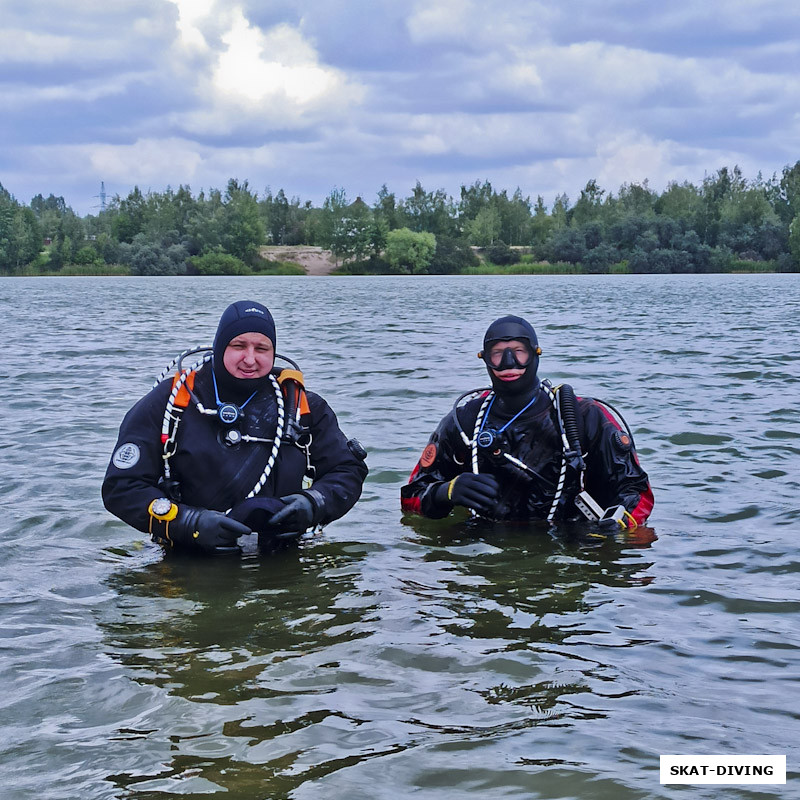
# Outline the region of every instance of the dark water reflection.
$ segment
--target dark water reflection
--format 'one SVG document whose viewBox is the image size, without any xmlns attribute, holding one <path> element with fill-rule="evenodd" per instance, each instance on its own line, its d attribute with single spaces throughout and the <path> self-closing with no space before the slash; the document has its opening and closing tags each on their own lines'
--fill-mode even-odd
<svg viewBox="0 0 800 800">
<path fill-rule="evenodd" d="M 144 798 L 222 796 L 233 798 L 383 797 L 667 798 L 682 790 L 658 783 L 658 755 L 672 753 L 787 753 L 790 786 L 690 788 L 682 793 L 695 798 L 789 796 L 797 775 L 800 571 L 797 555 L 800 429 L 797 411 L 800 281 L 796 275 L 603 278 L 268 280 L 15 280 L 0 283 L 8 342 L 0 373 L 7 388 L 1 427 L 4 570 L 0 577 L 0 617 L 4 798 Z M 280 349 L 303 364 L 309 385 L 328 398 L 348 434 L 360 437 L 369 450 L 370 479 L 355 511 L 297 549 L 267 559 L 171 560 L 101 509 L 98 488 L 122 414 L 177 350 L 209 339 L 223 305 L 252 294 L 276 309 Z M 459 392 L 485 382 L 475 351 L 486 322 L 509 309 L 530 316 L 541 334 L 543 374 L 618 405 L 630 422 L 657 495 L 652 525 L 625 539 L 598 538 L 585 530 L 475 526 L 464 520 L 402 520 L 397 495 L 429 433 Z"/>
<path fill-rule="evenodd" d="M 175 753 L 156 778 L 121 773 L 108 778 L 142 796 L 201 777 L 240 796 L 269 780 L 273 796 L 287 795 L 311 781 L 373 759 L 411 754 L 419 748 L 482 747 L 543 725 L 557 728 L 607 716 L 596 700 L 636 692 L 612 687 L 618 677 L 613 665 L 583 652 L 590 637 L 604 634 L 604 647 L 630 647 L 642 642 L 587 623 L 589 613 L 605 602 L 591 595 L 596 586 L 625 587 L 647 584 L 650 565 L 628 543 L 590 537 L 579 531 L 533 537 L 521 530 L 491 530 L 491 545 L 480 530 L 416 521 L 398 562 L 389 549 L 352 544 L 307 546 L 269 560 L 225 561 L 210 574 L 206 560 L 173 559 L 114 575 L 109 581 L 118 596 L 118 618 L 101 622 L 108 649 L 137 682 L 211 709 L 208 727 L 168 727 L 127 729 L 126 737 L 168 742 Z M 364 561 L 390 559 L 394 561 L 395 579 L 386 571 Z M 381 585 L 370 587 L 364 573 L 374 570 Z M 525 763 L 531 768 L 540 762 L 531 756 Z"/>
</svg>

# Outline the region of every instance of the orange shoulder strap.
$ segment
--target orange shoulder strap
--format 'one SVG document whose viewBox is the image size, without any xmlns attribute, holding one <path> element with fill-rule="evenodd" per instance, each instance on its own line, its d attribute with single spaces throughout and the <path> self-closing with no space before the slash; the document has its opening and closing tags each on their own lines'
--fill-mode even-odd
<svg viewBox="0 0 800 800">
<path fill-rule="evenodd" d="M 194 371 L 190 371 L 186 379 L 185 384 L 181 386 L 176 397 L 174 404 L 176 407 L 185 408 L 190 404 L 190 397 L 189 392 L 186 387 L 188 384 L 189 389 L 193 389 L 196 372 Z M 173 390 L 180 377 L 180 373 L 176 373 L 173 379 Z"/>
<path fill-rule="evenodd" d="M 278 381 L 285 393 L 287 393 L 293 389 L 299 392 L 299 400 L 297 404 L 301 415 L 310 413 L 310 409 L 304 387 L 304 380 L 302 372 L 292 369 L 283 369 L 278 376 Z M 289 387 L 284 384 L 289 381 L 296 382 L 296 387 Z"/>
</svg>

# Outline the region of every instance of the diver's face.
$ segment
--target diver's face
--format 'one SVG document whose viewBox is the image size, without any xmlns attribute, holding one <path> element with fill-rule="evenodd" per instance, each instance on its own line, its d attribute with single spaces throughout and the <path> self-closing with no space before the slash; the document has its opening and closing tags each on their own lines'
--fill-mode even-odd
<svg viewBox="0 0 800 800">
<path fill-rule="evenodd" d="M 485 356 L 485 360 L 495 376 L 501 381 L 510 383 L 519 379 L 525 372 L 527 367 L 530 363 L 533 355 L 529 345 L 525 342 L 518 340 L 498 341 L 491 345 Z"/>
<path fill-rule="evenodd" d="M 232 377 L 242 379 L 253 379 L 265 377 L 270 371 L 274 364 L 274 348 L 272 342 L 264 333 L 249 332 L 241 334 L 233 338 L 228 344 L 224 352 L 223 359 L 224 367 Z"/>
</svg>

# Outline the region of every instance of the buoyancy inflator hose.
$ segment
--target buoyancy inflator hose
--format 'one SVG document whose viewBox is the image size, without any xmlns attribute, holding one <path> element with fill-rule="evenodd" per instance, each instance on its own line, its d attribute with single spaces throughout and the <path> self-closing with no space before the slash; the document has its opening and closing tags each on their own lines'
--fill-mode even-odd
<svg viewBox="0 0 800 800">
<path fill-rule="evenodd" d="M 559 408 L 561 419 L 570 449 L 565 454 L 570 465 L 581 472 L 585 467 L 581 451 L 581 447 L 577 417 L 577 400 L 572 386 L 568 384 L 562 384 L 559 389 Z"/>
<path fill-rule="evenodd" d="M 305 432 L 298 420 L 298 416 L 309 413 L 308 401 L 305 394 L 303 376 L 299 369 L 282 369 L 277 379 L 286 396 L 286 426 L 283 438 L 284 442 L 298 443 Z"/>
</svg>

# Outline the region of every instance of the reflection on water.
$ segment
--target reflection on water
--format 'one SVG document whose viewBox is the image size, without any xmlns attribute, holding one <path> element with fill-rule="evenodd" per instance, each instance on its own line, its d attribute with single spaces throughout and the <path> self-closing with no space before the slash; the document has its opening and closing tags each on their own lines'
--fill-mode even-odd
<svg viewBox="0 0 800 800">
<path fill-rule="evenodd" d="M 205 723 L 187 725 L 185 710 L 167 728 L 127 730 L 127 736 L 170 745 L 157 776 L 118 772 L 108 778 L 123 787 L 146 791 L 185 791 L 186 782 L 210 784 L 246 794 L 245 786 L 263 785 L 270 773 L 276 778 L 290 768 L 297 754 L 291 738 L 314 724 L 359 725 L 346 713 L 330 707 L 325 697 L 358 676 L 343 674 L 335 654 L 369 633 L 362 623 L 376 612 L 371 591 L 358 591 L 353 585 L 367 548 L 355 545 L 326 545 L 287 551 L 267 559 L 222 559 L 211 568 L 207 558 L 172 558 L 143 569 L 116 573 L 109 582 L 118 594 L 117 614 L 101 621 L 108 652 L 138 684 L 158 687 L 169 695 L 209 709 L 197 715 Z M 285 790 L 298 781 L 283 780 Z M 286 739 L 286 750 L 274 746 Z"/>
<path fill-rule="evenodd" d="M 673 797 L 675 789 L 658 783 L 659 753 L 787 753 L 790 783 L 797 780 L 798 713 L 792 702 L 800 661 L 797 525 L 800 518 L 800 422 L 797 412 L 800 277 L 767 275 L 315 280 L 291 279 L 13 280 L 0 283 L 0 307 L 7 325 L 6 404 L 0 404 L 4 559 L 0 603 L 4 798 L 56 798 L 156 798 L 223 794 L 229 798 L 570 797 L 632 800 Z M 178 350 L 211 338 L 220 308 L 250 294 L 273 308 L 285 350 L 303 366 L 308 385 L 330 400 L 345 431 L 365 442 L 371 471 L 362 499 L 351 513 L 299 547 L 271 558 L 167 559 L 141 535 L 108 516 L 99 502 L 99 486 L 123 411 Z M 657 495 L 652 525 L 627 538 L 599 537 L 580 527 L 481 526 L 463 519 L 401 519 L 398 494 L 429 434 L 459 393 L 486 380 L 474 354 L 487 321 L 509 310 L 531 317 L 542 339 L 542 375 L 615 403 L 631 425 Z M 726 787 L 725 798 L 786 797 L 786 787 Z M 716 787 L 692 787 L 691 797 L 719 798 Z M 82 306 L 80 319 L 62 313 Z"/>
<path fill-rule="evenodd" d="M 184 714 L 172 729 L 126 728 L 126 739 L 169 742 L 169 756 L 157 776 L 117 772 L 108 779 L 136 792 L 176 791 L 197 779 L 239 793 L 246 786 L 271 786 L 272 796 L 284 796 L 314 779 L 366 761 L 454 742 L 477 746 L 542 725 L 559 727 L 605 716 L 603 710 L 581 704 L 583 694 L 592 701 L 616 679 L 615 665 L 582 654 L 586 639 L 601 632 L 587 624 L 587 615 L 604 602 L 592 596 L 595 586 L 626 587 L 646 585 L 649 563 L 626 542 L 586 535 L 581 529 L 533 537 L 526 531 L 492 528 L 490 545 L 480 530 L 465 531 L 464 525 L 414 520 L 392 582 L 374 561 L 393 557 L 387 548 L 322 544 L 266 560 L 224 560 L 211 572 L 207 559 L 172 559 L 129 572 L 116 572 L 109 582 L 118 597 L 117 617 L 101 621 L 107 652 L 122 663 L 134 681 L 206 707 L 206 726 L 185 728 Z M 640 644 L 609 629 L 617 648 Z"/>
</svg>

